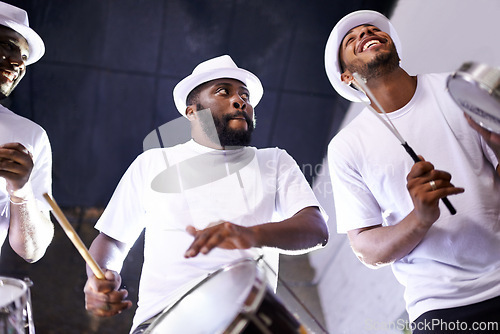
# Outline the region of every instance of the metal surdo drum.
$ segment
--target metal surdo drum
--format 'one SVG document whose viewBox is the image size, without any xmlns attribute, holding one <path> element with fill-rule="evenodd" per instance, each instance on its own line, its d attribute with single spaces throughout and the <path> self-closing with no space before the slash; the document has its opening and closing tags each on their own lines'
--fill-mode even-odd
<svg viewBox="0 0 500 334">
<path fill-rule="evenodd" d="M 473 120 L 484 128 L 495 133 L 500 133 L 500 68 L 493 67 L 483 64 L 472 62 L 466 62 L 454 73 L 448 77 L 447 86 L 450 94 L 457 103 Z"/>
<path fill-rule="evenodd" d="M 246 259 L 221 268 L 206 278 L 189 291 L 178 301 L 158 316 L 145 332 L 157 334 L 172 333 L 200 334 L 233 333 L 262 333 L 266 334 L 273 333 L 285 334 L 290 333 L 307 333 L 298 321 L 284 306 L 269 289 L 265 282 L 265 274 L 261 264 L 251 259 Z"/>
<path fill-rule="evenodd" d="M 4 277 L 0 277 L 0 334 L 17 334 L 26 333 L 26 329 L 29 329 L 29 333 L 34 333 L 34 328 L 31 316 L 31 306 L 29 286 L 26 282 L 18 279 Z"/>
</svg>

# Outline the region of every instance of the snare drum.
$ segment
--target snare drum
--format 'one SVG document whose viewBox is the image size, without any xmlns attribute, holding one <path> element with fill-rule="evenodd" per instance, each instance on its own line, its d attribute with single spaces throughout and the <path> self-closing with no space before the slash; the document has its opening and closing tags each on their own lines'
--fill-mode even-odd
<svg viewBox="0 0 500 334">
<path fill-rule="evenodd" d="M 187 293 L 179 301 L 159 315 L 144 333 L 160 334 L 167 333 L 204 333 L 208 334 L 221 333 L 262 333 L 266 334 L 273 333 L 285 334 L 290 333 L 306 333 L 305 329 L 299 322 L 284 306 L 267 286 L 262 266 L 256 260 L 246 259 L 224 267 L 218 270 L 206 278 Z"/>
<path fill-rule="evenodd" d="M 450 94 L 457 103 L 473 120 L 484 128 L 495 133 L 500 133 L 500 69 L 483 64 L 471 62 L 466 62 L 456 72 L 448 77 L 447 86 Z"/>
<path fill-rule="evenodd" d="M 28 327 L 30 333 L 34 333 L 34 328 L 31 321 L 31 307 L 29 287 L 26 282 L 18 279 L 4 277 L 0 277 L 0 333 L 25 334 Z"/>
</svg>

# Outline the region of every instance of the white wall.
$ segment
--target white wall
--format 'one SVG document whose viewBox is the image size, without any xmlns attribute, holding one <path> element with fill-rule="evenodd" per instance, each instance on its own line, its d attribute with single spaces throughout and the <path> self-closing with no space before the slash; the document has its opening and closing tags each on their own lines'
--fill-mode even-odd
<svg viewBox="0 0 500 334">
<path fill-rule="evenodd" d="M 500 13 L 500 0 L 399 0 L 391 19 L 399 34 L 404 49 L 401 55 L 403 67 L 411 74 L 434 72 L 455 71 L 466 61 L 473 61 L 495 66 L 500 66 L 500 43 L 498 22 Z M 315 180 L 314 189 L 322 204 L 330 216 L 329 224 L 331 236 L 329 244 L 325 249 L 310 254 L 311 263 L 316 270 L 316 280 L 327 327 L 330 333 L 393 333 L 390 328 L 396 327 L 398 317 L 405 317 L 402 287 L 394 278 L 389 267 L 376 270 L 367 269 L 355 257 L 350 248 L 345 235 L 336 234 L 336 225 L 329 177 L 325 160 L 323 173 Z M 361 105 L 352 104 L 346 117 L 345 124 L 359 112 Z"/>
<path fill-rule="evenodd" d="M 400 0 L 391 20 L 397 30 L 403 45 L 403 52 L 401 56 L 405 69 L 411 74 L 432 72 L 453 71 L 459 68 L 462 63 L 468 61 L 482 62 L 490 65 L 499 66 L 500 62 L 499 27 L 500 1 L 496 0 Z"/>
</svg>

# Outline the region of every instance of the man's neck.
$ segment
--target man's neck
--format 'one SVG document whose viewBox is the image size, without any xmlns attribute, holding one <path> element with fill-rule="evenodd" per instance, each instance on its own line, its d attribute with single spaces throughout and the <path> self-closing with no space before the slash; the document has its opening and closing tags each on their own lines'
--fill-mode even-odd
<svg viewBox="0 0 500 334">
<path fill-rule="evenodd" d="M 402 69 L 398 67 L 397 69 L 379 78 L 372 78 L 366 84 L 382 107 L 386 113 L 395 111 L 403 107 L 411 100 L 415 93 L 417 85 L 417 76 L 411 76 Z M 382 112 L 372 100 L 371 104 L 378 112 Z"/>
</svg>

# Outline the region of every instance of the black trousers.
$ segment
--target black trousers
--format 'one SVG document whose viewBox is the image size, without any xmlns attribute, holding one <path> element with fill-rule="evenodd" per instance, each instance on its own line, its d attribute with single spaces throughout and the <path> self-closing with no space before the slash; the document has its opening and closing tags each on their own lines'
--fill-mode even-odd
<svg viewBox="0 0 500 334">
<path fill-rule="evenodd" d="M 414 334 L 489 334 L 500 333 L 500 296 L 479 303 L 458 307 L 429 311 L 423 314 L 414 321 L 411 325 Z"/>
</svg>

